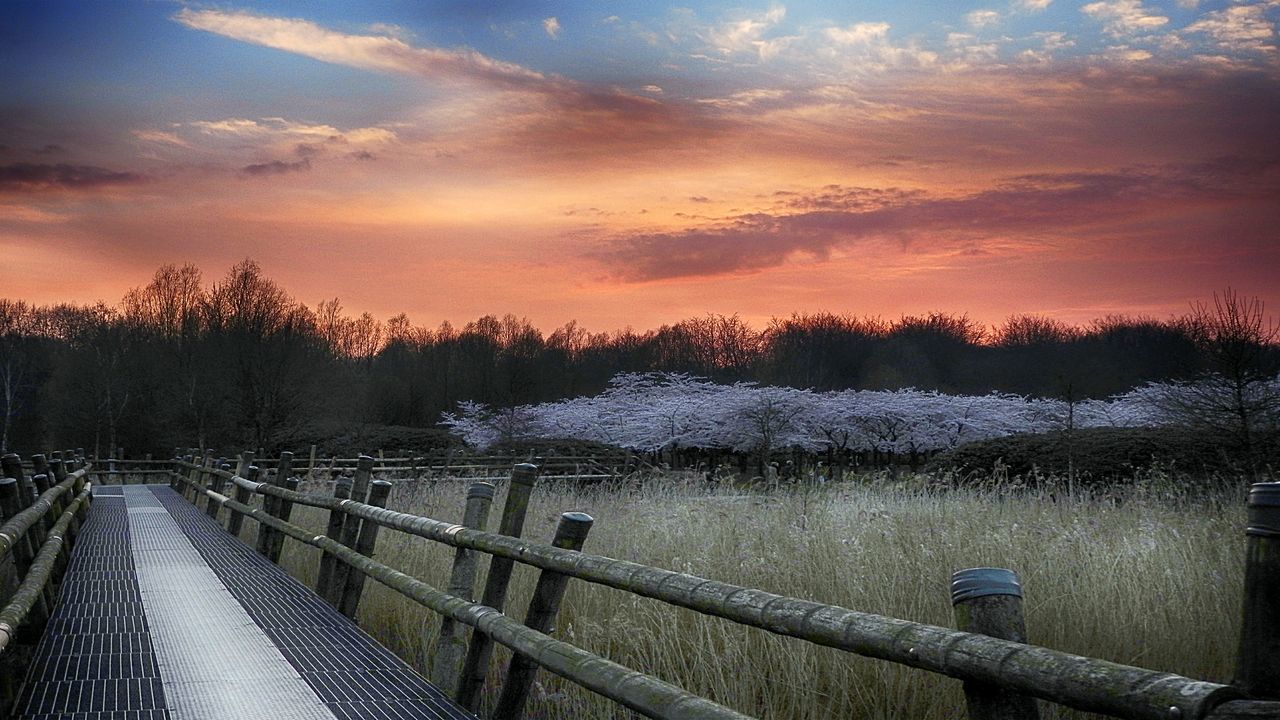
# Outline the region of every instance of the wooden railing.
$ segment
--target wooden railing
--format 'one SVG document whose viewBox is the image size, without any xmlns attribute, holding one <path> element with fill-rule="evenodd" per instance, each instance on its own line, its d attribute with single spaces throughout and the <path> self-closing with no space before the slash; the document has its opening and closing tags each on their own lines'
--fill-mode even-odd
<svg viewBox="0 0 1280 720">
<path fill-rule="evenodd" d="M 0 580 L 0 714 L 6 715 L 16 699 L 26 668 L 14 649 L 20 645 L 32 646 L 38 641 L 57 601 L 60 583 L 69 561 L 71 551 L 91 501 L 91 484 L 87 480 L 90 470 L 79 457 L 63 460 L 57 452 L 51 460 L 40 454 L 33 457 L 31 465 L 35 472 L 29 475 L 18 456 L 12 453 L 0 459 L 4 475 L 0 480 Z"/>
<path fill-rule="evenodd" d="M 394 478 L 410 478 L 445 475 L 466 476 L 468 480 L 476 476 L 506 473 L 515 463 L 536 462 L 543 476 L 570 477 L 582 480 L 598 480 L 615 477 L 635 469 L 634 465 L 628 465 L 628 456 L 624 454 L 606 457 L 574 455 L 554 455 L 536 456 L 448 454 L 444 453 L 395 456 L 377 453 L 372 472 Z M 313 445 L 309 453 L 294 456 L 291 466 L 300 478 L 313 479 L 353 473 L 361 459 L 319 455 Z M 258 458 L 255 463 L 264 471 L 275 470 L 278 460 L 271 458 Z M 180 456 L 191 454 L 201 456 L 201 451 L 193 448 L 180 451 Z M 149 461 L 112 461 L 128 465 Z"/>
<path fill-rule="evenodd" d="M 445 650 L 447 667 L 461 658 L 457 623 L 474 627 L 464 663 L 433 673 L 433 680 L 468 708 L 475 709 L 493 641 L 515 650 L 494 718 L 519 718 L 534 666 L 540 666 L 652 718 L 743 718 L 735 711 L 546 635 L 566 579 L 574 577 L 775 633 L 964 680 L 971 718 L 1035 718 L 1036 705 L 1018 698 L 1037 698 L 1081 710 L 1140 720 L 1280 717 L 1280 703 L 1246 698 L 1280 699 L 1280 668 L 1271 649 L 1280 647 L 1280 508 L 1278 483 L 1256 486 L 1250 512 L 1246 615 L 1239 676 L 1252 679 L 1247 686 L 1229 686 L 1073 655 L 1019 642 L 1020 593 L 982 586 L 983 573 L 963 575 L 954 589 L 957 615 L 972 633 L 876 615 L 577 551 L 591 518 L 567 512 L 551 545 L 518 539 L 537 467 L 517 464 L 512 475 L 499 533 L 480 531 L 494 488 L 480 482 L 470 488 L 465 524 L 459 525 L 385 509 L 389 483 L 370 479 L 376 460 L 361 456 L 351 483 L 338 482 L 333 496 L 297 492 L 291 454 L 284 453 L 275 474 L 261 482 L 251 455 L 241 458 L 237 471 L 192 457 L 175 461 L 172 484 L 195 502 L 202 498 L 211 517 L 226 507 L 228 531 L 238 534 L 245 516 L 260 523 L 259 550 L 278 563 L 284 536 L 324 551 L 315 591 L 353 619 L 367 576 L 445 617 L 437 647 Z M 368 557 L 382 527 L 439 542 L 458 549 L 448 593 Z M 524 625 L 501 613 L 513 562 L 543 570 Z M 330 511 L 327 533 L 319 536 L 288 521 L 294 504 Z M 474 551 L 494 556 L 481 602 L 474 602 Z M 254 494 L 263 496 L 263 508 L 249 504 Z"/>
</svg>

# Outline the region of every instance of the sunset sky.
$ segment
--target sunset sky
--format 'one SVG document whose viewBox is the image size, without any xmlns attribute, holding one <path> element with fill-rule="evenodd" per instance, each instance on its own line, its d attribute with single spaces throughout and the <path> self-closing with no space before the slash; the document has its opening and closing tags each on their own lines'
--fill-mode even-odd
<svg viewBox="0 0 1280 720">
<path fill-rule="evenodd" d="M 351 314 L 407 312 L 415 324 L 462 323 L 487 313 L 525 315 L 546 332 L 572 318 L 592 330 L 643 329 L 705 313 L 739 314 L 756 324 L 797 311 L 826 310 L 887 317 L 942 309 L 996 324 L 1012 313 L 1040 313 L 1079 324 L 1112 312 L 1169 317 L 1229 285 L 1280 312 L 1280 2 L 1001 0 L 982 2 L 723 3 L 545 2 L 68 2 L 0 0 L 0 296 L 39 302 L 117 300 L 164 263 L 197 263 L 210 283 L 247 256 L 309 306 L 336 295 Z"/>
</svg>

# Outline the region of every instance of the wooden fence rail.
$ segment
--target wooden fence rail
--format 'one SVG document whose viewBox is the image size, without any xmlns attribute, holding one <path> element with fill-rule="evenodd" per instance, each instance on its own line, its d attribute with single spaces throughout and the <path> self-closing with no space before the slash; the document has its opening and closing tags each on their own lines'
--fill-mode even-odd
<svg viewBox="0 0 1280 720">
<path fill-rule="evenodd" d="M 541 666 L 649 717 L 667 720 L 752 720 L 746 716 L 658 679 L 628 668 L 531 629 L 490 607 L 458 598 L 367 557 L 324 535 L 318 535 L 270 515 L 266 511 L 199 487 L 196 482 L 180 473 L 174 473 L 176 482 L 191 486 L 224 507 L 318 549 L 433 611 L 474 628 L 492 639 L 533 660 Z M 258 492 L 272 486 L 233 476 L 232 481 L 239 487 Z M 300 493 L 291 493 L 303 498 L 310 497 Z"/>
<path fill-rule="evenodd" d="M 556 673 L 652 717 L 730 717 L 710 708 L 707 715 L 692 715 L 684 698 L 678 714 L 664 714 L 666 705 L 641 706 L 637 697 L 610 685 L 625 672 L 608 661 L 519 625 L 493 608 L 446 594 L 369 558 L 328 536 L 316 535 L 246 504 L 249 493 L 322 509 L 459 548 L 473 550 L 574 578 L 611 587 L 778 634 L 947 675 L 961 680 L 1047 700 L 1073 708 L 1139 720 L 1169 720 L 1262 716 L 1280 717 L 1280 703 L 1239 702 L 1244 694 L 1237 688 L 1065 653 L 994 637 L 855 611 L 621 560 L 602 557 L 381 508 L 360 501 L 363 491 L 347 499 L 287 490 L 281 487 L 180 461 L 175 463 L 174 480 L 232 510 L 313 547 L 445 616 L 471 626 Z M 643 697 L 683 698 L 684 691 L 643 675 L 626 681 L 644 689 Z M 243 496 L 233 500 L 205 488 L 198 475 L 216 475 L 232 483 Z"/>
<path fill-rule="evenodd" d="M 4 457 L 4 477 L 0 479 L 0 567 L 0 713 L 6 712 L 16 698 L 26 668 L 12 657 L 15 644 L 33 645 L 40 637 L 57 600 L 57 590 L 69 562 L 70 553 L 91 501 L 90 471 L 77 457 L 65 462 L 59 456 L 50 461 L 40 454 L 33 458 L 32 467 L 46 471 L 30 477 L 16 455 L 11 454 Z M 14 590 L 5 596 L 10 586 Z"/>
</svg>

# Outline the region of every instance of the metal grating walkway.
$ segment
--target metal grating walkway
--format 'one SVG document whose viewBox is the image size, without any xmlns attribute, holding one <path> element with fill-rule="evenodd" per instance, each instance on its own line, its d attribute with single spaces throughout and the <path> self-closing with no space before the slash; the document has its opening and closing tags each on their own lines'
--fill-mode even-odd
<svg viewBox="0 0 1280 720">
<path fill-rule="evenodd" d="M 33 720 L 230 720 L 234 718 L 282 720 L 415 719 L 474 720 L 468 714 L 316 595 L 222 528 L 166 486 L 96 487 L 95 501 L 64 580 L 61 599 L 38 648 L 24 691 L 15 707 L 16 717 Z"/>
</svg>

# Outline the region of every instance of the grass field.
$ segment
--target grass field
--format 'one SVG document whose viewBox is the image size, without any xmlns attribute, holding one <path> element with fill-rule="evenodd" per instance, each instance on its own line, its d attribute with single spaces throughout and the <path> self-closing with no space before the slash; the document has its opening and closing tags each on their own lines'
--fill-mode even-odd
<svg viewBox="0 0 1280 720">
<path fill-rule="evenodd" d="M 561 511 L 583 510 L 597 519 L 585 550 L 849 608 L 944 626 L 953 625 L 947 585 L 953 570 L 986 565 L 1013 568 L 1022 578 L 1030 641 L 1038 645 L 1218 682 L 1229 681 L 1233 668 L 1241 601 L 1245 488 L 1191 497 L 1159 478 L 1138 484 L 1117 498 L 1067 497 L 1038 493 L 931 489 L 922 481 L 873 478 L 806 491 L 753 493 L 669 475 L 639 485 L 578 488 L 548 484 L 536 488 L 524 535 L 548 541 Z M 571 581 L 555 634 L 563 639 L 760 718 L 953 718 L 964 712 L 958 681 L 821 647 L 586 583 Z M 362 626 L 424 672 L 439 622 L 434 615 L 373 582 L 367 587 L 359 618 Z M 626 718 L 633 714 L 542 671 L 526 718 Z M 453 549 L 385 530 L 378 539 L 377 559 L 438 587 L 446 587 Z M 456 522 L 461 520 L 465 480 L 396 484 L 388 507 Z M 538 570 L 519 565 L 506 612 L 521 619 Z M 286 552 L 288 569 L 309 584 L 313 580 L 319 552 L 290 542 Z M 324 512 L 295 507 L 294 520 L 323 532 Z M 510 654 L 499 647 L 488 687 L 492 691 Z M 1046 704 L 1043 717 L 1084 717 Z M 489 518 L 495 529 L 503 498 L 501 487 Z"/>
</svg>

